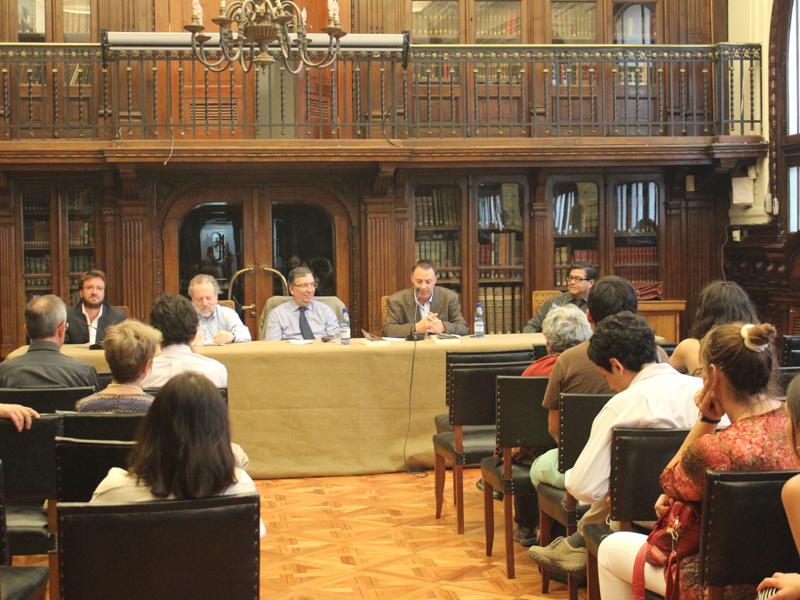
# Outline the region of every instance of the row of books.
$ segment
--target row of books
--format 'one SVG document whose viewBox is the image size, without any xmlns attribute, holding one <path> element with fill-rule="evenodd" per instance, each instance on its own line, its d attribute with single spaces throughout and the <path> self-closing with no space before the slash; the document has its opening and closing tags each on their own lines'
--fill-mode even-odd
<svg viewBox="0 0 800 600">
<path fill-rule="evenodd" d="M 51 259 L 50 255 L 44 255 L 40 256 L 25 256 L 25 274 L 49 274 L 51 270 Z"/>
<path fill-rule="evenodd" d="M 461 262 L 460 258 L 460 240 L 454 239 L 435 239 L 433 240 L 419 240 L 415 242 L 415 260 L 429 260 L 434 263 L 437 267 L 456 266 L 460 266 Z"/>
<path fill-rule="evenodd" d="M 461 221 L 460 206 L 461 192 L 459 187 L 443 187 L 419 188 L 415 193 L 415 226 L 431 226 L 448 227 L 459 226 Z"/>
<path fill-rule="evenodd" d="M 523 250 L 524 244 L 522 240 L 518 238 L 518 232 L 505 232 L 503 233 L 490 233 L 488 243 L 483 243 L 479 244 L 479 265 L 522 265 L 523 261 Z"/>
<path fill-rule="evenodd" d="M 615 186 L 615 231 L 626 232 L 657 232 L 659 220 L 658 203 L 659 191 L 658 186 L 655 182 L 631 182 Z"/>
<path fill-rule="evenodd" d="M 567 235 L 577 233 L 596 233 L 598 229 L 598 214 L 596 192 L 594 199 L 590 196 L 583 202 L 584 196 L 580 195 L 580 191 L 570 191 L 556 195 L 553 201 L 553 226 L 555 235 Z M 594 184 L 590 184 L 593 189 Z"/>
<path fill-rule="evenodd" d="M 460 283 L 461 277 L 461 271 L 453 271 L 445 269 L 441 269 L 437 267 L 437 279 L 440 284 L 444 281 L 448 281 L 453 282 L 457 284 Z"/>
<path fill-rule="evenodd" d="M 554 265 L 563 267 L 568 266 L 574 263 L 584 263 L 594 265 L 599 265 L 599 251 L 595 249 L 575 249 L 570 252 L 569 246 L 556 246 L 554 249 Z"/>
<path fill-rule="evenodd" d="M 553 2 L 551 10 L 552 22 L 552 35 L 554 43 L 571 43 L 587 41 L 591 42 L 596 39 L 596 9 L 594 3 L 580 2 Z"/>
<path fill-rule="evenodd" d="M 653 282 L 658 280 L 659 276 L 659 266 L 616 266 L 615 269 L 616 274 L 633 282 Z"/>
<path fill-rule="evenodd" d="M 523 223 L 520 205 L 520 186 L 515 183 L 483 186 L 478 196 L 478 227 L 482 229 L 522 229 Z"/>
<path fill-rule="evenodd" d="M 424 43 L 430 38 L 452 38 L 457 44 L 460 34 L 459 19 L 457 6 L 450 8 L 447 4 L 427 3 L 425 9 L 413 13 L 413 41 Z"/>
<path fill-rule="evenodd" d="M 70 221 L 68 228 L 68 237 L 70 246 L 86 246 L 94 244 L 94 223 L 87 221 Z"/>
<path fill-rule="evenodd" d="M 486 10 L 479 10 L 475 20 L 476 24 L 476 38 L 497 38 L 502 39 L 515 38 L 519 39 L 521 36 L 520 17 L 520 8 L 518 4 L 513 7 L 507 7 L 492 5 L 484 5 Z"/>
<path fill-rule="evenodd" d="M 94 258 L 93 254 L 74 254 L 69 256 L 69 271 L 72 273 L 83 273 L 91 270 L 94 266 Z"/>
<path fill-rule="evenodd" d="M 91 214 L 94 210 L 94 199 L 91 190 L 82 190 L 71 193 L 68 199 L 68 210 L 70 214 L 74 213 Z"/>
<path fill-rule="evenodd" d="M 23 215 L 45 214 L 49 214 L 50 202 L 49 198 L 45 197 L 37 197 L 25 196 L 22 203 L 23 207 Z"/>
<path fill-rule="evenodd" d="M 522 280 L 523 273 L 521 265 L 520 267 L 505 269 L 498 269 L 494 268 L 490 269 L 478 269 L 478 276 L 480 283 L 486 283 L 486 280 L 520 281 Z"/>
<path fill-rule="evenodd" d="M 636 247 L 619 247 L 615 248 L 615 264 L 633 264 L 637 265 L 658 262 L 658 250 L 656 246 L 640 246 Z"/>
<path fill-rule="evenodd" d="M 552 77 L 552 85 L 576 85 L 579 81 L 583 82 L 581 92 L 587 95 L 590 91 L 596 94 L 598 83 L 598 74 L 599 70 L 596 63 L 562 63 L 554 66 Z M 590 84 L 594 87 L 590 89 Z"/>
<path fill-rule="evenodd" d="M 523 319 L 524 305 L 523 288 L 519 285 L 482 285 L 479 289 L 478 301 L 483 304 L 486 323 L 486 333 L 514 333 L 521 332 L 524 325 Z"/>
<path fill-rule="evenodd" d="M 46 248 L 50 246 L 51 238 L 50 222 L 47 220 L 39 220 L 27 219 L 23 221 L 23 232 L 24 248 L 28 249 L 37 248 Z"/>
</svg>

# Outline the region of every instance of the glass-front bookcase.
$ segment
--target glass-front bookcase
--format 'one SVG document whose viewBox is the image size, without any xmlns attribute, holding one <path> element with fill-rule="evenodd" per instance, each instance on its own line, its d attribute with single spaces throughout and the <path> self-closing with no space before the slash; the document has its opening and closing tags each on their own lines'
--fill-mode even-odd
<svg viewBox="0 0 800 600">
<path fill-rule="evenodd" d="M 584 263 L 600 268 L 600 207 L 602 187 L 601 182 L 593 179 L 581 180 L 567 180 L 555 179 L 551 188 L 554 248 L 553 285 L 557 288 L 566 288 L 571 263 Z"/>
<path fill-rule="evenodd" d="M 659 234 L 661 206 L 658 182 L 651 180 L 641 181 L 621 181 L 614 184 L 612 190 L 613 197 L 614 249 L 614 273 L 638 284 L 660 282 Z"/>
<path fill-rule="evenodd" d="M 413 192 L 414 214 L 414 243 L 415 261 L 430 260 L 436 266 L 438 276 L 437 285 L 442 285 L 460 293 L 462 288 L 462 250 L 461 246 L 462 206 L 462 187 L 457 184 L 440 183 L 442 184 L 421 184 L 415 187 Z"/>
</svg>

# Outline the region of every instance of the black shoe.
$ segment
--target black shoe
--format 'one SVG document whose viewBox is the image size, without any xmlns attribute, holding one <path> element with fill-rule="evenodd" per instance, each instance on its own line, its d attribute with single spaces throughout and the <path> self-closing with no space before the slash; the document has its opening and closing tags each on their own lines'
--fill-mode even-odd
<svg viewBox="0 0 800 600">
<path fill-rule="evenodd" d="M 493 499 L 501 501 L 504 497 L 502 492 L 493 489 L 492 491 Z M 476 481 L 476 487 L 483 492 L 484 489 L 484 482 L 482 478 Z"/>
</svg>

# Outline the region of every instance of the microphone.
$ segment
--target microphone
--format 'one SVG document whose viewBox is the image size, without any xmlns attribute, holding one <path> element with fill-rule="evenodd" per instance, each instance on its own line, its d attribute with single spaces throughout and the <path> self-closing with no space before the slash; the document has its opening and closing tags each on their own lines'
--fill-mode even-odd
<svg viewBox="0 0 800 600">
<path fill-rule="evenodd" d="M 411 331 L 406 338 L 406 341 L 419 341 L 425 338 L 425 334 L 422 334 L 416 331 L 415 325 L 422 317 L 422 311 L 423 309 L 418 300 L 418 294 L 419 290 L 418 288 L 414 288 L 413 294 L 415 302 L 414 318 Z"/>
</svg>

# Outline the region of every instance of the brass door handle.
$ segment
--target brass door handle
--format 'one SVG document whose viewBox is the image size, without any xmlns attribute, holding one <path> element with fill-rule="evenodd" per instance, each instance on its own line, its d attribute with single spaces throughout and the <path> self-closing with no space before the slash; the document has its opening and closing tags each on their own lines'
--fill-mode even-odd
<svg viewBox="0 0 800 600">
<path fill-rule="evenodd" d="M 247 305 L 242 305 L 241 307 L 242 311 L 252 310 L 255 309 L 256 305 L 254 304 L 251 304 Z"/>
</svg>

